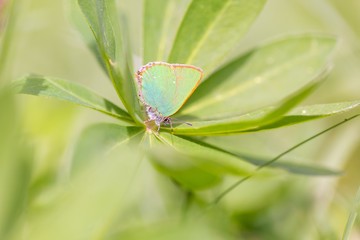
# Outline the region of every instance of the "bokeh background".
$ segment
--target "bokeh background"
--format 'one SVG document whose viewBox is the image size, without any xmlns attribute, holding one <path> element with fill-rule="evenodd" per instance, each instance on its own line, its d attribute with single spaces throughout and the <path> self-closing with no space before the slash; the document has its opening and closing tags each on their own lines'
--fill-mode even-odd
<svg viewBox="0 0 360 240">
<path fill-rule="evenodd" d="M 154 170 L 151 164 L 143 161 L 128 182 L 127 200 L 134 203 L 121 208 L 123 226 L 114 230 L 113 239 L 145 239 L 133 233 L 139 229 L 151 239 L 182 239 L 187 236 L 191 239 L 230 239 L 236 237 L 247 239 L 339 239 L 343 233 L 360 181 L 360 123 L 357 119 L 314 140 L 286 156 L 295 162 L 314 163 L 345 171 L 340 177 L 310 177 L 293 175 L 281 172 L 276 176 L 255 178 L 244 183 L 226 197 L 219 208 L 198 222 L 180 226 L 168 220 L 181 214 L 181 205 L 178 192 L 171 187 L 169 181 Z M 29 155 L 26 161 L 29 166 L 28 188 L 29 194 L 21 206 L 29 210 L 30 214 L 42 214 L 46 217 L 27 217 L 22 215 L 15 225 L 15 238 L 25 236 L 29 232 L 33 239 L 49 239 L 46 234 L 52 233 L 60 239 L 62 228 L 72 228 L 71 219 L 82 220 L 71 215 L 71 210 L 46 215 L 46 206 L 52 203 L 61 189 L 68 173 L 68 165 L 72 158 L 74 145 L 82 130 L 93 123 L 115 121 L 96 112 L 55 100 L 26 96 L 16 96 L 13 107 L 16 111 L 11 126 L 19 130 L 18 137 L 14 142 L 14 152 L 18 149 Z M 71 0 L 48 1 L 44 0 L 18 0 L 16 8 L 16 22 L 5 67 L 1 74 L 3 81 L 10 81 L 29 73 L 34 73 L 61 78 L 80 83 L 121 105 L 111 84 L 73 25 L 70 14 Z M 256 22 L 234 52 L 235 56 L 257 45 L 280 35 L 305 32 L 329 33 L 337 36 L 339 42 L 334 58 L 332 71 L 327 81 L 307 99 L 305 103 L 326 103 L 360 99 L 360 0 L 269 0 Z M 319 131 L 355 113 L 339 116 L 275 130 L 231 136 L 211 138 L 209 142 L 234 151 L 239 149 L 249 153 L 260 152 L 265 156 L 273 157 Z M 135 59 L 135 67 L 141 67 L 141 24 L 142 4 L 140 0 L 124 0 L 120 5 L 125 14 L 132 38 L 132 46 Z M 360 222 L 356 221 L 351 239 L 360 239 Z M 189 1 L 185 0 L 178 11 L 180 17 Z M 14 170 L 15 179 L 24 173 Z M 101 209 L 106 201 L 92 207 Z M 27 223 L 35 221 L 35 230 Z M 132 233 L 132 222 L 138 227 Z M 47 229 L 48 221 L 56 222 Z M 105 186 L 109 179 L 102 180 Z M 5 184 L 4 189 L 11 187 Z"/>
</svg>

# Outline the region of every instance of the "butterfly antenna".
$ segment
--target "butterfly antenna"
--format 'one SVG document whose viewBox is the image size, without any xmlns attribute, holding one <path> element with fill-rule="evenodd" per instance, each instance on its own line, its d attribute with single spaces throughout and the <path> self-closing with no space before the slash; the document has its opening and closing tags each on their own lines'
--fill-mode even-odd
<svg viewBox="0 0 360 240">
<path fill-rule="evenodd" d="M 193 126 L 192 123 L 178 120 L 179 119 L 173 118 L 171 119 L 175 120 L 176 123 L 180 123 L 185 124 L 189 126 Z"/>
</svg>

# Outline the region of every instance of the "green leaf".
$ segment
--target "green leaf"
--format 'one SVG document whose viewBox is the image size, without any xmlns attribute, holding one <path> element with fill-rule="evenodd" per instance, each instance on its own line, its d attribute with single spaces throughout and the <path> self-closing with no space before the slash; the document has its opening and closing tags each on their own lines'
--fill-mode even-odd
<svg viewBox="0 0 360 240">
<path fill-rule="evenodd" d="M 267 106 L 275 105 L 282 100 L 305 86 L 323 71 L 329 63 L 329 58 L 337 41 L 333 37 L 308 34 L 305 35 L 288 36 L 279 40 L 273 41 L 257 48 L 251 51 L 230 63 L 212 75 L 198 87 L 187 103 L 183 106 L 177 115 L 188 115 L 203 119 L 217 119 L 245 114 Z"/>
<path fill-rule="evenodd" d="M 31 164 L 34 160 L 31 148 L 23 142 L 24 138 L 20 133 L 19 128 L 20 119 L 16 112 L 16 105 L 12 95 L 0 89 L 0 110 L 1 114 L 0 121 L 0 201 L 0 239 L 16 239 L 9 236 L 18 231 L 18 227 L 21 222 L 23 215 L 26 210 L 26 206 L 28 199 L 28 188 L 30 184 L 32 171 Z"/>
<path fill-rule="evenodd" d="M 341 172 L 323 167 L 313 165 L 309 165 L 297 163 L 293 163 L 288 160 L 286 161 L 277 161 L 273 162 L 269 165 L 267 167 L 273 168 L 277 168 L 282 169 L 291 173 L 303 175 L 320 176 L 339 175 Z M 208 148 L 228 154 L 238 158 L 240 160 L 245 161 L 254 165 L 258 166 L 262 166 L 272 160 L 271 158 L 267 158 L 255 156 L 251 156 L 247 154 L 238 153 L 230 151 L 225 150 L 208 143 L 193 139 L 189 138 L 185 138 L 197 143 Z"/>
<path fill-rule="evenodd" d="M 211 187 L 221 181 L 223 176 L 230 175 L 242 176 L 252 174 L 256 168 L 255 166 L 261 166 L 271 160 L 269 159 L 230 152 L 207 143 L 190 138 L 179 137 L 168 133 L 161 133 L 158 137 L 159 141 L 153 141 L 151 150 L 149 152 L 150 157 L 158 170 L 174 179 L 184 187 L 193 190 L 199 190 Z M 326 176 L 339 175 L 340 171 L 335 171 L 327 168 L 314 165 L 309 165 L 282 161 L 271 164 L 270 168 L 278 168 L 294 174 L 313 176 Z"/>
<path fill-rule="evenodd" d="M 351 231 L 356 220 L 360 212 L 360 188 L 359 188 L 356 195 L 353 207 L 352 208 L 346 224 L 342 239 L 343 240 L 349 240 L 351 235 Z"/>
<path fill-rule="evenodd" d="M 72 163 L 71 175 L 68 182 L 62 183 L 59 188 L 47 202 L 37 205 L 35 209 L 30 209 L 26 220 L 29 224 L 29 231 L 25 233 L 26 239 L 94 239 L 105 239 L 111 227 L 116 222 L 120 214 L 124 212 L 124 207 L 130 196 L 129 192 L 134 182 L 134 175 L 137 171 L 143 155 L 141 151 L 137 151 L 144 132 L 142 128 L 121 126 L 116 124 L 101 123 L 90 126 L 83 131 L 76 145 Z M 49 218 L 54 220 L 49 222 Z"/>
<path fill-rule="evenodd" d="M 326 104 L 321 104 L 306 106 L 297 107 L 288 114 L 282 117 L 278 120 L 268 125 L 262 126 L 258 128 L 249 131 L 256 131 L 269 129 L 282 127 L 316 119 L 330 116 L 343 113 L 348 111 L 352 111 L 360 106 L 360 100 L 357 101 L 347 102 L 332 103 Z"/>
<path fill-rule="evenodd" d="M 15 29 L 17 26 L 17 21 L 19 13 L 21 13 L 22 0 L 9 0 L 7 1 L 0 1 L 0 60 L 0 86 L 3 85 L 3 81 L 7 82 L 6 81 L 10 78 L 6 75 L 8 74 L 7 67 L 11 61 L 12 55 L 11 55 L 13 47 L 12 46 L 13 38 Z"/>
<path fill-rule="evenodd" d="M 215 0 L 211 1 L 203 0 L 193 0 L 188 9 L 179 29 L 169 58 L 169 62 L 174 63 L 183 63 L 192 64 L 201 67 L 207 73 L 212 71 L 221 64 L 224 59 L 236 45 L 249 28 L 260 12 L 264 5 L 265 0 Z"/>
<path fill-rule="evenodd" d="M 134 179 L 134 175 L 138 169 L 142 156 L 136 150 L 124 145 L 117 148 L 108 155 L 98 158 L 98 161 L 91 161 L 79 171 L 78 171 L 66 182 L 61 184 L 59 189 L 53 193 L 51 197 L 44 202 L 30 209 L 26 216 L 27 232 L 21 232 L 24 239 L 31 239 L 44 240 L 51 239 L 56 240 L 101 239 L 105 239 L 120 216 L 127 211 L 125 207 L 127 204 Z"/>
<path fill-rule="evenodd" d="M 198 166 L 190 163 L 194 161 L 198 160 L 198 158 L 194 159 L 193 157 L 177 152 L 163 146 L 164 147 L 157 147 L 148 153 L 151 160 L 157 170 L 166 175 L 170 177 L 174 180 L 184 188 L 192 190 L 199 190 L 209 188 L 221 182 L 223 176 L 219 173 L 207 169 L 202 166 Z"/>
<path fill-rule="evenodd" d="M 190 189 L 197 190 L 209 187 L 219 182 L 223 176 L 228 174 L 242 176 L 247 174 L 255 169 L 254 165 L 248 163 L 242 159 L 217 149 L 208 147 L 203 143 L 190 139 L 183 138 L 164 132 L 157 136 L 160 141 L 155 140 L 151 141 L 152 145 L 149 154 L 155 165 L 161 172 L 173 178 L 186 188 Z"/>
<path fill-rule="evenodd" d="M 95 57 L 98 62 L 106 73 L 107 73 L 107 68 L 106 63 L 102 57 L 95 38 L 94 37 L 91 31 L 91 29 L 89 29 L 88 25 L 82 14 L 77 1 L 71 0 L 69 0 L 70 9 L 69 14 L 70 21 L 73 23 L 76 28 L 80 33 L 82 37 L 82 38 Z"/>
<path fill-rule="evenodd" d="M 117 148 L 122 147 L 126 145 L 130 145 L 139 144 L 141 139 L 144 133 L 144 129 L 137 127 L 127 127 L 121 126 L 117 124 L 107 123 L 100 123 L 89 126 L 85 129 L 81 134 L 76 145 L 74 154 L 73 159 L 73 165 L 72 170 L 76 171 L 79 169 L 83 168 L 84 165 L 89 165 L 91 161 L 102 159 L 104 156 L 109 155 L 109 153 Z"/>
<path fill-rule="evenodd" d="M 68 81 L 42 76 L 32 75 L 24 78 L 20 80 L 13 82 L 11 86 L 15 91 L 17 93 L 32 95 L 37 96 L 42 96 L 49 97 L 73 103 L 89 108 L 93 109 L 128 123 L 133 123 L 131 117 L 123 110 L 108 100 L 102 97 L 80 85 Z"/>
<path fill-rule="evenodd" d="M 191 121 L 191 127 L 185 124 L 178 126 L 172 130 L 175 134 L 184 135 L 220 135 L 233 134 L 248 131 L 255 130 L 278 120 L 286 113 L 307 96 L 315 89 L 316 89 L 321 82 L 323 76 L 321 73 L 320 77 L 298 91 L 281 102 L 276 106 L 266 107 L 253 112 L 233 117 L 230 117 L 217 120 L 196 120 L 192 121 L 188 118 L 187 121 Z"/>
<path fill-rule="evenodd" d="M 235 158 L 226 152 L 219 149 L 213 148 L 209 148 L 207 144 L 190 138 L 185 138 L 173 135 L 169 133 L 163 133 L 159 134 L 159 139 L 164 143 L 176 151 L 182 153 L 187 154 L 193 158 L 198 158 L 194 164 L 199 166 L 203 166 L 209 170 L 218 173 L 224 174 L 243 175 L 253 170 L 254 166 L 239 158 Z"/>
<path fill-rule="evenodd" d="M 297 163 L 293 163 L 288 161 L 277 161 L 272 163 L 267 167 L 273 168 L 277 168 L 282 169 L 291 173 L 302 175 L 313 176 L 336 176 L 341 174 L 341 172 L 323 167 L 314 165 L 309 165 Z M 255 165 L 260 166 L 264 165 L 264 164 L 272 159 L 269 158 L 267 159 L 259 157 L 249 156 L 250 155 L 235 154 L 238 156 L 242 158 Z"/>
<path fill-rule="evenodd" d="M 135 82 L 133 79 L 134 72 L 131 65 L 132 59 L 127 44 L 126 39 L 123 33 L 124 30 L 120 24 L 120 18 L 117 13 L 117 8 L 114 0 L 78 0 L 79 5 L 88 22 L 96 40 L 103 59 L 107 67 L 109 75 L 118 94 L 129 113 L 136 121 L 140 121 L 140 119 L 134 112 L 140 113 L 140 108 L 136 93 Z"/>
<path fill-rule="evenodd" d="M 155 219 L 150 224 L 143 221 L 126 229 L 120 228 L 116 229 L 107 240 L 142 240 L 146 239 L 153 240 L 182 240 L 187 239 L 192 240 L 196 239 L 217 240 L 221 240 L 225 239 L 229 240 L 236 239 L 228 231 L 224 230 L 220 231 L 220 226 L 214 227 L 214 224 L 209 224 L 209 219 L 215 219 L 219 217 L 219 214 L 215 214 L 210 211 L 206 211 L 206 217 L 199 217 L 200 213 L 194 214 L 190 214 L 186 220 L 179 223 L 179 219 L 172 212 L 171 218 L 161 219 L 159 220 Z M 221 226 L 225 225 L 223 222 Z M 180 199 L 173 199 L 176 200 Z"/>
<path fill-rule="evenodd" d="M 171 47 L 172 41 L 175 36 L 177 28 L 176 27 L 179 21 L 179 17 L 184 17 L 181 15 L 183 8 L 187 6 L 188 0 L 184 1 L 170 0 L 144 0 L 144 17 L 143 21 L 144 45 L 144 50 L 143 55 L 144 63 L 156 61 L 166 61 L 166 56 L 168 55 L 168 51 Z"/>
<path fill-rule="evenodd" d="M 144 18 L 143 22 L 144 40 L 144 63 L 155 61 L 162 61 L 161 51 L 165 51 L 163 50 L 159 50 L 164 47 L 165 43 L 161 41 L 165 41 L 165 33 L 164 31 L 166 23 L 166 15 L 169 6 L 174 1 L 166 0 L 144 0 Z"/>
</svg>

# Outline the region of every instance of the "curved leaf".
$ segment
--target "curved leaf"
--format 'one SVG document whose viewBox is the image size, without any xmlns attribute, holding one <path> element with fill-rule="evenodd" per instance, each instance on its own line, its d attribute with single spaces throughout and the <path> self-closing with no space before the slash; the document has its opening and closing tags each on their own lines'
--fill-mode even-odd
<svg viewBox="0 0 360 240">
<path fill-rule="evenodd" d="M 201 84 L 188 101 L 179 112 L 179 115 L 189 115 L 204 119 L 224 118 L 247 113 L 264 107 L 273 105 L 305 86 L 325 69 L 328 64 L 330 55 L 334 48 L 336 41 L 333 37 L 308 34 L 307 35 L 289 36 L 257 48 L 232 62 L 220 70 L 210 76 L 206 81 Z"/>
<path fill-rule="evenodd" d="M 209 188 L 222 181 L 223 174 L 213 171 L 209 170 L 203 166 L 194 164 L 191 163 L 198 159 L 183 153 L 176 152 L 167 146 L 157 147 L 152 149 L 148 153 L 149 156 L 156 169 L 162 173 L 170 177 L 178 183 L 184 188 L 194 190 L 199 190 Z"/>
<path fill-rule="evenodd" d="M 188 4 L 188 0 L 184 1 L 168 0 L 144 0 L 144 11 L 143 28 L 144 50 L 143 55 L 144 63 L 152 62 L 157 61 L 166 61 L 172 41 L 175 37 L 177 26 L 180 19 L 183 15 L 182 16 L 183 11 Z"/>
<path fill-rule="evenodd" d="M 345 240 L 349 240 L 351 235 L 351 231 L 355 222 L 357 218 L 360 213 L 360 187 L 357 191 L 352 208 L 349 215 L 345 228 L 343 234 L 342 239 Z"/>
<path fill-rule="evenodd" d="M 196 190 L 207 188 L 219 182 L 223 176 L 229 174 L 242 176 L 247 174 L 254 170 L 255 166 L 242 160 L 242 159 L 222 151 L 212 148 L 207 147 L 205 144 L 189 139 L 182 138 L 168 133 L 162 133 L 157 136 L 159 141 L 152 141 L 152 145 L 149 152 L 150 157 L 158 169 L 165 174 L 173 178 L 183 186 L 189 189 Z"/>
<path fill-rule="evenodd" d="M 269 129 L 282 127 L 316 119 L 330 116 L 343 113 L 349 111 L 356 109 L 360 106 L 360 100 L 357 101 L 347 102 L 332 103 L 326 104 L 321 104 L 306 106 L 301 106 L 296 108 L 289 113 L 278 120 L 268 125 L 262 126 L 258 128 L 253 130 L 254 131 L 264 130 Z"/>
<path fill-rule="evenodd" d="M 136 92 L 135 84 L 133 80 L 133 74 L 134 72 L 131 65 L 132 61 L 131 55 L 127 51 L 128 47 L 124 37 L 121 31 L 125 31 L 121 28 L 118 14 L 117 14 L 115 1 L 109 0 L 78 0 L 79 5 L 88 22 L 96 40 L 104 62 L 107 67 L 109 75 L 117 92 L 125 107 L 133 118 L 138 121 L 139 117 L 134 113 L 140 110 Z"/>
<path fill-rule="evenodd" d="M 306 106 L 301 106 L 294 109 L 287 114 L 282 115 L 292 108 L 293 104 L 286 106 L 287 100 L 282 107 L 273 107 L 265 108 L 246 114 L 235 117 L 224 119 L 208 121 L 191 121 L 192 126 L 184 125 L 180 125 L 170 131 L 180 135 L 216 135 L 233 134 L 243 132 L 251 132 L 283 127 L 321 118 L 332 116 L 357 109 L 360 105 L 360 100 L 357 101 L 321 104 Z M 316 87 L 316 84 L 312 87 Z"/>
<path fill-rule="evenodd" d="M 44 96 L 53 98 L 73 103 L 89 108 L 93 109 L 118 119 L 130 123 L 134 123 L 128 113 L 108 100 L 102 97 L 82 86 L 68 81 L 41 76 L 32 75 L 24 78 L 20 80 L 13 82 L 11 86 L 15 91 L 17 93 L 32 95 L 37 96 Z"/>
<path fill-rule="evenodd" d="M 7 65 L 11 62 L 12 58 L 12 52 L 13 48 L 12 43 L 15 29 L 18 23 L 18 16 L 21 12 L 22 0 L 13 0 L 11 1 L 0 1 L 0 53 L 1 51 L 0 58 L 0 86 L 3 86 L 9 78 L 7 75 L 8 74 Z"/>
<path fill-rule="evenodd" d="M 96 155 L 87 162 L 82 165 L 81 171 L 74 172 L 67 182 L 61 184 L 59 189 L 47 201 L 37 205 L 34 209 L 29 209 L 29 214 L 26 215 L 26 221 L 30 230 L 22 234 L 24 238 L 29 239 L 45 240 L 49 239 L 58 240 L 66 239 L 70 240 L 85 239 L 106 239 L 108 235 L 110 226 L 116 223 L 120 213 L 126 212 L 127 203 L 131 195 L 129 192 L 134 182 L 134 175 L 138 169 L 142 156 L 135 151 L 126 144 L 122 144 L 108 154 L 100 156 Z M 118 126 L 119 128 L 126 129 L 125 127 Z M 95 159 L 99 161 L 90 161 Z"/>
<path fill-rule="evenodd" d="M 170 0 L 144 0 L 144 17 L 143 21 L 144 43 L 144 51 L 143 55 L 144 63 L 155 61 L 162 61 L 160 50 L 164 44 L 162 41 L 164 37 L 164 33 L 163 31 L 165 27 L 166 21 L 165 19 L 168 6 L 173 2 Z"/>
<path fill-rule="evenodd" d="M 325 176 L 338 175 L 342 173 L 339 171 L 328 169 L 329 168 L 314 165 L 310 165 L 297 163 L 293 163 L 288 160 L 286 161 L 279 161 L 271 162 L 271 164 L 265 166 L 268 168 L 275 168 L 282 169 L 291 173 L 302 175 L 317 176 Z M 205 142 L 200 141 L 189 138 L 184 139 L 190 139 L 195 142 L 210 149 L 211 149 L 225 153 L 238 158 L 239 160 L 248 162 L 257 166 L 263 166 L 272 160 L 271 158 L 259 157 L 225 150 Z"/>
<path fill-rule="evenodd" d="M 270 161 L 270 159 L 268 159 L 235 153 L 222 149 L 201 141 L 190 138 L 179 137 L 166 133 L 161 133 L 158 138 L 163 145 L 155 141 L 152 146 L 150 153 L 151 158 L 158 169 L 165 174 L 173 178 L 184 187 L 193 190 L 198 190 L 210 187 L 219 182 L 225 174 L 241 176 L 252 174 L 256 168 L 255 166 L 261 166 Z M 318 166 L 287 162 L 282 161 L 273 163 L 267 167 L 282 169 L 288 172 L 301 175 L 316 176 L 330 176 L 339 174 L 341 172 Z"/>
<path fill-rule="evenodd" d="M 306 97 L 315 89 L 316 89 L 321 82 L 323 74 L 322 73 L 319 77 L 309 84 L 301 89 L 297 92 L 281 102 L 276 106 L 267 107 L 245 114 L 237 116 L 212 120 L 196 120 L 192 121 L 190 119 L 186 119 L 186 121 L 191 121 L 191 127 L 184 124 L 177 127 L 172 130 L 175 133 L 181 135 L 218 135 L 233 134 L 253 130 L 272 123 L 279 119 Z"/>
<path fill-rule="evenodd" d="M 107 67 L 101 54 L 96 41 L 91 30 L 88 25 L 82 14 L 77 1 L 69 0 L 70 7 L 69 16 L 70 20 L 79 32 L 80 33 L 83 40 L 87 45 L 90 50 L 95 57 L 97 61 L 100 65 L 105 73 L 107 73 Z"/>
<path fill-rule="evenodd" d="M 127 145 L 132 145 L 139 144 L 141 140 L 142 135 L 144 132 L 144 128 L 134 127 L 127 127 L 121 126 L 117 124 L 107 123 L 98 123 L 100 124 L 95 124 L 88 127 L 82 132 L 77 142 L 73 158 L 73 171 L 83 168 L 84 165 L 88 165 L 91 161 L 103 159 L 105 155 L 108 155 L 109 153 L 117 148 L 126 146 Z"/>
<path fill-rule="evenodd" d="M 194 65 L 203 68 L 206 74 L 212 71 L 220 65 L 229 52 L 239 41 L 259 14 L 265 3 L 265 0 L 214 0 L 210 1 L 204 0 L 193 0 L 188 9 L 179 29 L 169 58 L 169 62 L 174 63 L 185 63 Z"/>
<path fill-rule="evenodd" d="M 294 163 L 287 161 L 278 161 L 271 163 L 272 164 L 266 167 L 277 168 L 282 169 L 291 173 L 302 175 L 313 176 L 336 176 L 341 174 L 341 171 L 338 171 L 319 166 L 306 164 Z M 263 165 L 271 160 L 270 158 L 268 159 L 257 157 L 239 154 L 236 154 L 249 162 L 258 166 L 262 166 Z"/>
<path fill-rule="evenodd" d="M 33 170 L 32 165 L 34 158 L 33 149 L 29 146 L 31 145 L 24 143 L 30 140 L 25 138 L 21 133 L 19 116 L 17 113 L 16 105 L 12 94 L 1 89 L 0 90 L 0 110 L 1 114 L 0 121 L 0 200 L 0 239 L 14 239 L 13 234 L 19 231 L 19 223 L 23 223 L 22 221 L 28 201 L 29 187 Z"/>
<path fill-rule="evenodd" d="M 254 166 L 241 159 L 235 157 L 231 155 L 226 152 L 219 149 L 213 148 L 209 148 L 205 143 L 188 138 L 184 138 L 180 137 L 167 133 L 160 133 L 159 138 L 162 142 L 166 144 L 176 151 L 187 155 L 192 157 L 191 160 L 195 165 L 202 166 L 210 171 L 213 171 L 217 173 L 224 174 L 243 175 L 253 170 Z"/>
</svg>

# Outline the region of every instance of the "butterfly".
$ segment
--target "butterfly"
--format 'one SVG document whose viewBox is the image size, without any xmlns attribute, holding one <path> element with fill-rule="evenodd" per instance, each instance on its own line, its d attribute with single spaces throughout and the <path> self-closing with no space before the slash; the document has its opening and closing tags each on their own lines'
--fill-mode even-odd
<svg viewBox="0 0 360 240">
<path fill-rule="evenodd" d="M 147 124 L 149 122 L 154 121 L 157 126 L 159 131 L 161 124 L 170 125 L 172 129 L 172 122 L 170 117 L 178 111 L 192 94 L 199 84 L 203 76 L 203 69 L 191 65 L 181 64 L 171 64 L 164 62 L 150 62 L 139 69 L 136 73 L 136 77 L 138 89 L 138 97 L 140 101 L 145 107 L 146 112 L 148 119 L 143 123 Z"/>
</svg>

